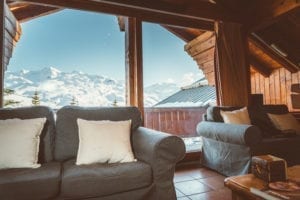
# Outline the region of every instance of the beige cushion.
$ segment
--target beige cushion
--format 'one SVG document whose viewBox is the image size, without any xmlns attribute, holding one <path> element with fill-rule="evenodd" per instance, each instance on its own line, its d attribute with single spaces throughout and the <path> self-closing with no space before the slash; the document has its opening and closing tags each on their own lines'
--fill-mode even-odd
<svg viewBox="0 0 300 200">
<path fill-rule="evenodd" d="M 131 120 L 125 121 L 90 121 L 79 119 L 77 121 L 79 129 L 79 146 L 77 156 L 76 164 L 79 165 L 84 164 L 99 163 L 103 163 L 130 162 L 135 161 L 131 146 L 130 140 Z"/>
<path fill-rule="evenodd" d="M 41 166 L 38 163 L 38 158 L 40 137 L 46 118 L 37 118 L 35 119 L 28 119 L 24 120 L 18 119 L 14 119 L 0 120 L 0 169 L 13 168 L 36 168 Z"/>
<path fill-rule="evenodd" d="M 298 133 L 300 134 L 300 125 L 296 118 L 291 114 L 290 113 L 284 114 L 272 114 L 268 113 L 268 115 L 271 120 L 276 128 L 283 131 L 286 130 L 294 130 Z"/>
<path fill-rule="evenodd" d="M 250 120 L 248 112 L 247 107 L 245 107 L 243 108 L 238 110 L 230 111 L 222 111 L 221 109 L 220 113 L 225 123 L 234 124 L 246 124 L 250 125 L 251 124 L 251 120 Z"/>
</svg>

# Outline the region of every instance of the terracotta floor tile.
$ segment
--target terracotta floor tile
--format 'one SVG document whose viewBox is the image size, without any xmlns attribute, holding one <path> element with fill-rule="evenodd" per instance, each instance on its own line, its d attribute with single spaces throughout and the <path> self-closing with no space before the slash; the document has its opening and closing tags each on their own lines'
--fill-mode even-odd
<svg viewBox="0 0 300 200">
<path fill-rule="evenodd" d="M 186 172 L 185 171 L 185 175 L 186 175 L 190 176 L 196 179 L 203 178 L 211 177 L 215 176 L 219 176 L 221 174 L 217 174 L 219 173 L 213 171 L 206 168 L 198 168 L 196 169 L 190 170 Z"/>
<path fill-rule="evenodd" d="M 192 181 L 187 181 L 175 183 L 175 187 L 181 192 L 186 195 L 192 195 L 194 194 L 206 192 L 212 190 L 211 188 L 204 184 L 196 180 L 190 180 Z"/>
<path fill-rule="evenodd" d="M 224 179 L 227 177 L 221 175 L 210 177 L 207 178 L 198 179 L 196 179 L 203 183 L 207 185 L 215 190 L 221 189 L 225 187 L 224 184 Z"/>
<path fill-rule="evenodd" d="M 231 191 L 229 189 L 225 188 L 224 188 L 220 190 L 215 190 L 199 194 L 192 195 L 188 196 L 191 200 L 231 200 Z"/>
</svg>

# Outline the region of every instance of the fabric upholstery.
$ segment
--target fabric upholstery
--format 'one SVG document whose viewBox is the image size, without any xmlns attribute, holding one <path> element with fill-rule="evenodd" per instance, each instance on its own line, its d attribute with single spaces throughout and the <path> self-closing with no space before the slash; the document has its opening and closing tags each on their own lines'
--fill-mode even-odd
<svg viewBox="0 0 300 200">
<path fill-rule="evenodd" d="M 0 109 L 0 120 L 17 118 L 24 119 L 41 118 L 45 117 L 47 120 L 44 126 L 44 128 L 40 136 L 39 158 L 39 163 L 43 163 L 48 162 L 53 160 L 54 141 L 55 129 L 54 115 L 52 109 L 44 106 L 36 106 L 32 107 L 12 108 L 10 108 Z"/>
<path fill-rule="evenodd" d="M 136 128 L 142 124 L 141 116 L 139 110 L 135 107 L 115 107 L 111 108 L 107 107 L 93 107 L 87 108 L 75 106 L 66 106 L 57 111 L 57 115 L 56 128 L 55 153 L 55 159 L 61 161 L 69 159 L 76 157 L 79 143 L 78 130 L 77 119 L 79 118 L 87 120 L 107 120 L 116 121 L 127 120 L 132 119 L 132 130 L 138 129 Z"/>
<path fill-rule="evenodd" d="M 153 180 L 155 184 L 155 193 L 153 199 L 176 199 L 176 196 L 173 183 L 173 178 L 175 170 L 175 164 L 182 159 L 185 155 L 185 147 L 184 143 L 182 139 L 176 136 L 160 132 L 142 127 L 139 127 L 133 134 L 132 140 L 133 148 L 135 155 L 138 160 L 146 162 L 152 166 L 153 174 Z"/>
<path fill-rule="evenodd" d="M 113 194 L 137 189 L 146 187 L 152 184 L 152 175 L 151 166 L 143 162 L 119 163 L 109 164 L 105 164 L 75 165 L 75 160 L 68 160 L 63 165 L 64 174 L 63 172 L 61 191 L 61 196 L 67 198 L 87 198 L 110 195 Z"/>
<path fill-rule="evenodd" d="M 91 121 L 80 119 L 78 119 L 79 135 L 79 146 L 76 161 L 77 165 L 83 164 L 102 163 L 116 163 L 131 162 L 135 161 L 134 156 L 132 150 L 130 139 L 131 133 L 131 120 L 121 121 Z"/>
<path fill-rule="evenodd" d="M 219 107 L 217 106 L 208 108 L 206 117 L 207 121 L 200 122 L 197 127 L 197 133 L 203 137 L 202 155 L 201 160 L 202 164 L 223 174 L 228 176 L 245 174 L 249 172 L 251 157 L 255 155 L 271 154 L 282 158 L 286 160 L 289 166 L 297 164 L 300 164 L 300 159 L 299 155 L 300 149 L 300 136 L 288 137 L 285 135 L 280 135 L 280 131 L 273 126 L 266 113 L 280 114 L 289 113 L 286 105 L 251 105 L 248 109 L 251 120 L 253 125 L 239 125 L 222 123 L 220 114 L 220 110 L 235 110 L 237 107 Z"/>
<path fill-rule="evenodd" d="M 37 118 L 33 119 L 24 119 L 26 120 L 18 119 L 12 119 L 0 120 L 0 169 L 17 168 L 35 168 L 40 167 L 38 160 L 39 149 L 40 137 L 46 118 Z"/>
<path fill-rule="evenodd" d="M 26 169 L 22 168 L 18 169 L 12 169 L 0 170 L 0 199 L 7 200 L 37 200 L 50 199 L 58 195 L 60 185 L 61 167 L 60 163 L 56 162 L 50 162 L 43 164 L 40 168 L 32 169 Z"/>
<path fill-rule="evenodd" d="M 250 125 L 246 125 L 228 124 L 217 122 L 202 122 L 197 125 L 197 131 L 201 136 L 223 142 L 228 143 L 251 146 L 256 144 L 262 141 L 261 133 L 258 127 Z"/>
<path fill-rule="evenodd" d="M 220 113 L 222 117 L 224 122 L 226 123 L 233 124 L 245 124 L 250 125 L 251 123 L 248 112 L 247 107 L 245 107 L 240 109 L 232 111 L 222 111 L 221 109 Z"/>
<path fill-rule="evenodd" d="M 280 131 L 293 130 L 297 133 L 300 134 L 300 124 L 297 120 L 291 113 L 281 114 L 272 114 L 268 113 L 268 115 L 271 120 L 277 129 L 282 130 Z"/>
</svg>

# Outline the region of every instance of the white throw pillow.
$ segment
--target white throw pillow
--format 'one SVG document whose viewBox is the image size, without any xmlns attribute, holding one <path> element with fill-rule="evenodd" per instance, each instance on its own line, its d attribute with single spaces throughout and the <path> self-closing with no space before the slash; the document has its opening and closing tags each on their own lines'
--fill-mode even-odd
<svg viewBox="0 0 300 200">
<path fill-rule="evenodd" d="M 247 107 L 245 107 L 243 108 L 238 110 L 230 111 L 222 111 L 221 109 L 220 113 L 225 123 L 234 124 L 244 124 L 251 125 L 251 120 L 250 120 L 248 112 Z"/>
<path fill-rule="evenodd" d="M 131 120 L 125 121 L 91 121 L 80 119 L 77 120 L 79 131 L 79 146 L 77 156 L 76 164 L 79 165 L 83 164 L 102 163 L 116 163 L 131 162 L 135 161 L 131 146 L 130 138 L 131 128 Z"/>
<path fill-rule="evenodd" d="M 272 122 L 276 128 L 282 131 L 287 130 L 295 130 L 296 132 L 296 133 L 300 134 L 300 125 L 296 118 L 290 113 L 284 114 L 272 114 L 268 113 L 268 115 Z"/>
<path fill-rule="evenodd" d="M 38 118 L 34 119 L 14 119 L 0 120 L 0 169 L 17 168 L 37 168 L 41 166 L 38 163 L 38 155 L 39 151 L 40 135 L 43 129 L 46 118 Z"/>
</svg>

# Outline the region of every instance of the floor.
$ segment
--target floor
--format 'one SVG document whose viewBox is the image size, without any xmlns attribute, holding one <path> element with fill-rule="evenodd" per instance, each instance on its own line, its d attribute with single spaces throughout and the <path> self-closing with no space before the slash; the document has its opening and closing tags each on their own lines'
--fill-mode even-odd
<svg viewBox="0 0 300 200">
<path fill-rule="evenodd" d="M 206 168 L 202 167 L 187 167 L 189 168 L 178 169 L 175 174 L 174 179 L 177 197 L 178 200 L 220 200 L 218 199 L 225 200 L 231 200 L 231 191 L 224 186 L 224 182 L 225 176 L 219 174 Z"/>
</svg>

